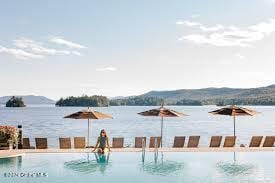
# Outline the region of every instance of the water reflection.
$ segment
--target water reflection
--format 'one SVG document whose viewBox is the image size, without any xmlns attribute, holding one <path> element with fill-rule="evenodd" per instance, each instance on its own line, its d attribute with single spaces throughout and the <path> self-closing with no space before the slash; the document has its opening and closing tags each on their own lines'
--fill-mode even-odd
<svg viewBox="0 0 275 183">
<path fill-rule="evenodd" d="M 221 162 L 217 164 L 217 166 L 219 170 L 227 175 L 233 176 L 240 175 L 248 175 L 253 173 L 254 167 L 253 165 L 247 164 L 242 164 L 235 162 L 232 163 L 228 162 Z"/>
<path fill-rule="evenodd" d="M 236 152 L 233 152 L 233 161 L 231 162 L 221 162 L 217 163 L 218 170 L 227 175 L 233 176 L 244 175 L 252 174 L 253 170 L 254 170 L 254 166 L 250 164 L 244 164 L 237 161 L 237 157 Z"/>
<path fill-rule="evenodd" d="M 1 158 L 0 159 L 0 171 L 1 169 L 12 168 L 17 168 L 19 170 L 21 169 L 22 163 L 22 156 L 17 156 L 17 157 Z"/>
<path fill-rule="evenodd" d="M 73 170 L 79 172 L 86 173 L 90 173 L 99 172 L 103 174 L 104 174 L 106 170 L 109 163 L 109 156 L 110 156 L 109 152 L 106 156 L 105 154 L 94 153 L 95 159 L 91 160 L 90 159 L 90 155 L 91 154 L 87 153 L 87 157 L 86 159 L 72 160 L 74 161 L 65 162 L 64 165 L 65 168 Z"/>
<path fill-rule="evenodd" d="M 255 168 L 253 165 L 249 164 L 240 163 L 235 161 L 236 162 L 221 162 L 217 163 L 217 166 L 218 170 L 226 175 L 233 176 L 243 175 L 247 175 L 252 174 Z"/>
<path fill-rule="evenodd" d="M 163 154 L 161 154 L 161 159 L 160 161 L 156 161 L 158 160 L 156 156 L 154 160 L 154 161 L 147 162 L 143 162 L 141 166 L 143 171 L 150 174 L 160 175 L 177 174 L 178 174 L 183 171 L 181 170 L 184 168 L 184 164 L 180 162 L 175 161 L 165 160 L 163 158 Z"/>
</svg>

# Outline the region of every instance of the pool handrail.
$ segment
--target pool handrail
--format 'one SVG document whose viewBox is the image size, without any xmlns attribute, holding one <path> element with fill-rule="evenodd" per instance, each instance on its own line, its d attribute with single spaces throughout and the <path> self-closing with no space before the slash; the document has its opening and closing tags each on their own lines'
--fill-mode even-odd
<svg viewBox="0 0 275 183">
<path fill-rule="evenodd" d="M 157 139 L 157 146 L 159 149 L 160 145 L 161 137 L 150 137 L 149 149 L 150 148 L 155 148 L 155 139 Z"/>
</svg>

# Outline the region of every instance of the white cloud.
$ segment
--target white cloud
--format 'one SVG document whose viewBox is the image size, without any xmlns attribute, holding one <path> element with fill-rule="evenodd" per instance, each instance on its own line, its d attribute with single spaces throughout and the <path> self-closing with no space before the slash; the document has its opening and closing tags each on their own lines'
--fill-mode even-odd
<svg viewBox="0 0 275 183">
<path fill-rule="evenodd" d="M 52 38 L 51 37 L 50 42 L 52 42 L 58 44 L 67 46 L 67 47 L 79 49 L 87 48 L 87 47 L 77 43 L 75 43 L 71 41 L 66 40 L 62 38 L 56 37 Z"/>
<path fill-rule="evenodd" d="M 239 53 L 235 55 L 235 56 L 241 60 L 245 59 L 245 56 Z"/>
<path fill-rule="evenodd" d="M 82 54 L 80 52 L 76 51 L 75 51 L 70 52 L 74 55 L 78 56 L 82 56 Z"/>
<path fill-rule="evenodd" d="M 217 33 L 213 33 L 209 35 L 199 34 L 191 34 L 183 37 L 178 40 L 187 40 L 193 42 L 197 44 L 208 44 L 216 46 L 238 46 L 245 47 L 250 45 L 248 43 L 263 39 L 263 35 L 259 33 L 255 32 L 243 31 L 226 31 L 228 32 Z"/>
<path fill-rule="evenodd" d="M 198 22 L 197 22 L 186 20 L 182 21 L 177 21 L 176 23 L 177 25 L 181 25 L 189 27 L 198 27 L 200 30 L 208 32 L 221 30 L 225 28 L 223 27 L 225 26 L 218 24 L 214 26 L 206 26 Z"/>
<path fill-rule="evenodd" d="M 223 30 L 224 28 L 224 26 L 219 24 L 216 25 L 211 27 L 209 27 L 201 25 L 200 28 L 202 31 L 206 31 L 206 32 L 210 31 L 214 31 Z"/>
<path fill-rule="evenodd" d="M 251 26 L 248 28 L 254 31 L 259 32 L 266 34 L 269 34 L 275 31 L 275 19 L 271 19 L 267 22 L 262 22 L 258 24 Z"/>
<path fill-rule="evenodd" d="M 275 31 L 275 19 L 272 19 L 266 22 L 261 22 L 258 24 L 244 28 L 239 28 L 234 26 L 230 26 L 218 25 L 211 27 L 205 26 L 198 22 L 182 21 L 180 25 L 184 25 L 188 27 L 194 27 L 198 26 L 198 28 L 204 33 L 198 34 L 189 34 L 177 39 L 181 41 L 184 40 L 190 41 L 196 44 L 207 44 L 217 46 L 238 46 L 242 47 L 251 46 L 252 43 L 263 39 L 267 36 Z M 209 31 L 212 33 L 207 33 Z"/>
<path fill-rule="evenodd" d="M 202 25 L 200 23 L 186 20 L 184 21 L 177 21 L 176 24 L 178 25 L 182 25 L 190 27 L 198 26 Z"/>
<path fill-rule="evenodd" d="M 67 55 L 71 54 L 71 52 L 67 50 L 59 50 L 47 48 L 43 47 L 42 43 L 38 42 L 35 41 L 27 38 L 22 38 L 14 40 L 14 45 L 19 48 L 29 50 L 34 53 L 36 53 L 48 55 L 57 55 L 55 54 Z"/>
<path fill-rule="evenodd" d="M 63 50 L 61 49 L 49 48 L 45 47 L 43 43 L 42 42 L 38 42 L 34 40 L 27 38 L 22 37 L 22 38 L 17 39 L 13 40 L 13 43 L 14 47 L 12 48 L 8 48 L 0 45 L 0 53 L 6 53 L 14 56 L 15 58 L 24 60 L 33 59 L 39 59 L 47 57 L 45 56 L 65 55 L 69 55 L 82 56 L 82 55 L 79 51 L 70 49 Z"/>
<path fill-rule="evenodd" d="M 102 68 L 97 68 L 96 71 L 101 71 L 99 72 L 106 71 L 115 71 L 118 69 L 114 67 L 104 67 Z"/>
<path fill-rule="evenodd" d="M 40 59 L 45 57 L 43 55 L 35 54 L 25 51 L 21 49 L 7 48 L 0 45 L 0 53 L 4 53 L 9 54 L 13 56 L 18 59 L 26 60 L 31 59 Z"/>
</svg>

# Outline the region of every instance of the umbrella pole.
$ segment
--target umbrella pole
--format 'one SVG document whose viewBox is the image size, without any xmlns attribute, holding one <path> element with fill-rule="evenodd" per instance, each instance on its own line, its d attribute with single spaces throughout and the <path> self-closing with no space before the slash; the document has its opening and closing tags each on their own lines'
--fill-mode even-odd
<svg viewBox="0 0 275 183">
<path fill-rule="evenodd" d="M 88 118 L 88 131 L 87 144 L 87 148 L 89 145 L 89 136 L 90 122 Z"/>
<path fill-rule="evenodd" d="M 163 134 L 163 115 L 161 118 L 161 144 L 160 145 L 162 149 L 163 142 L 162 144 Z"/>
<path fill-rule="evenodd" d="M 235 126 L 236 116 L 233 117 L 234 125 L 234 138 L 236 136 L 235 133 Z"/>
</svg>

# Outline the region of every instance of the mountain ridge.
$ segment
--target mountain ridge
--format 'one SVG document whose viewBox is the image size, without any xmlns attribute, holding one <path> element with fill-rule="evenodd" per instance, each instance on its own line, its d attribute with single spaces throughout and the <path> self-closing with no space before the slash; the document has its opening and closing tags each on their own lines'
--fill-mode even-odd
<svg viewBox="0 0 275 183">
<path fill-rule="evenodd" d="M 253 100 L 257 101 L 264 100 L 275 101 L 275 85 L 264 86 L 266 87 L 244 88 L 231 88 L 227 87 L 215 88 L 215 87 L 196 89 L 184 89 L 159 91 L 155 90 L 139 95 L 141 97 L 155 97 L 165 99 L 166 101 L 173 102 L 181 100 L 196 100 L 200 101 L 205 104 L 210 104 L 217 103 L 223 101 L 235 100 L 244 101 Z"/>
<path fill-rule="evenodd" d="M 14 95 L 17 97 L 22 97 L 23 100 L 25 104 L 55 104 L 55 101 L 44 96 L 28 95 Z M 1 97 L 0 98 L 0 104 L 4 104 L 13 96 L 3 96 Z"/>
</svg>

